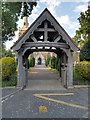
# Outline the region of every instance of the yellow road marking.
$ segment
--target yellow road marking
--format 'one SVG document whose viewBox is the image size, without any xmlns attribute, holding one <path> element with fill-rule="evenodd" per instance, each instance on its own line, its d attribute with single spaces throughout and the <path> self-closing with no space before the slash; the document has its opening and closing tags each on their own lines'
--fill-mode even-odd
<svg viewBox="0 0 90 120">
<path fill-rule="evenodd" d="M 59 100 L 54 99 L 47 97 L 43 96 L 48 94 L 32 94 L 35 96 L 42 99 L 54 102 L 62 104 L 73 107 L 83 109 L 88 109 L 88 107 L 83 106 L 70 103 Z M 69 96 L 71 93 L 68 93 Z M 65 92 L 63 95 L 66 94 Z M 50 94 L 53 95 L 55 94 Z M 59 95 L 61 95 L 60 93 Z M 56 93 L 56 95 L 57 95 L 57 94 Z"/>
<path fill-rule="evenodd" d="M 56 93 L 49 93 L 45 94 L 33 94 L 35 95 L 39 95 L 44 96 L 42 95 L 49 96 L 65 96 L 70 95 L 74 95 L 74 93 L 60 93 L 62 94 Z"/>
</svg>

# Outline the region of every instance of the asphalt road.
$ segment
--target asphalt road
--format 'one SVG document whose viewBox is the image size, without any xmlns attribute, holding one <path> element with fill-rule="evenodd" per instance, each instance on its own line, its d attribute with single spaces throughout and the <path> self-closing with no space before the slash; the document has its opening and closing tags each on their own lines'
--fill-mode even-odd
<svg viewBox="0 0 90 120">
<path fill-rule="evenodd" d="M 87 88 L 83 88 L 79 89 L 67 90 L 51 91 L 37 91 L 25 90 L 21 91 L 14 95 L 3 101 L 2 102 L 2 117 L 5 118 L 77 118 L 88 117 L 88 113 L 87 115 L 88 109 L 88 99 Z M 47 112 L 39 112 L 39 106 L 40 106 L 43 105 L 47 107 Z M 69 93 L 68 95 L 64 95 L 64 94 Z M 56 100 L 57 101 L 52 101 L 52 100 Z M 45 99 L 46 97 L 48 99 Z M 40 97 L 41 95 L 41 99 Z M 44 96 L 45 98 L 43 98 Z M 71 94 L 72 93 L 74 94 Z M 72 95 L 69 95 L 70 94 Z M 36 95 L 38 96 L 35 96 Z M 50 98 L 52 99 L 49 99 Z M 66 103 L 68 104 L 65 104 Z"/>
</svg>

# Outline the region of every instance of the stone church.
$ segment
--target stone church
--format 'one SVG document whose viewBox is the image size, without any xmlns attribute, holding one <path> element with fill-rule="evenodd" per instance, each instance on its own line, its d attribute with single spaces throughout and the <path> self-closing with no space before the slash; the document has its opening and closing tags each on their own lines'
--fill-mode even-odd
<svg viewBox="0 0 90 120">
<path fill-rule="evenodd" d="M 35 59 L 35 65 L 36 65 L 40 64 L 45 65 L 45 61 L 47 58 L 47 57 L 51 56 L 49 57 L 56 56 L 56 54 L 52 52 L 35 52 L 31 54 L 30 53 L 30 58 L 32 55 Z M 23 18 L 22 27 L 19 27 L 18 32 L 18 38 L 29 28 L 28 17 L 26 16 L 24 17 Z M 41 38 L 42 40 L 42 37 Z M 48 48 L 48 47 L 47 46 L 47 48 Z M 54 49 L 54 48 L 53 47 L 53 49 Z"/>
</svg>

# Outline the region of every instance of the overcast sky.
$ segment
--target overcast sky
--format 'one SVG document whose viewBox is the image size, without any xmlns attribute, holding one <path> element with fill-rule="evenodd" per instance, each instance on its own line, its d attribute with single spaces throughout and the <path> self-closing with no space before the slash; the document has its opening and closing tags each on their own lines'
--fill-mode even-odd
<svg viewBox="0 0 90 120">
<path fill-rule="evenodd" d="M 84 0 L 77 0 L 79 2 L 74 1 L 76 2 L 70 2 L 71 1 L 67 2 L 61 2 L 61 0 L 39 0 L 39 1 L 36 7 L 34 7 L 34 11 L 33 9 L 32 13 L 28 19 L 29 25 L 30 27 L 30 25 L 42 12 L 45 8 L 49 8 L 48 9 L 51 13 L 56 19 L 60 24 L 66 31 L 69 35 L 69 36 L 73 37 L 75 35 L 75 31 L 79 28 L 79 24 L 77 19 L 79 16 L 81 11 L 82 12 L 83 12 L 87 10 L 88 6 L 87 0 L 85 1 L 87 2 L 80 2 Z M 9 49 L 18 38 L 18 32 L 15 32 L 16 36 L 14 37 L 12 41 L 7 41 L 6 44 L 6 48 Z M 17 23 L 18 23 L 18 27 L 20 27 L 23 25 L 21 24 L 22 22 L 21 18 Z M 67 0 L 65 0 L 67 1 L 69 0 Z M 71 0 L 73 1 L 75 0 L 73 0 Z"/>
</svg>

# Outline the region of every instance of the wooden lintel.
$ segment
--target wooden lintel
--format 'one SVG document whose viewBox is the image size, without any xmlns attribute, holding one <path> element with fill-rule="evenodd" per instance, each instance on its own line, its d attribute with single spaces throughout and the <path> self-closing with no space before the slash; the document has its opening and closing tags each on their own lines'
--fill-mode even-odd
<svg viewBox="0 0 90 120">
<path fill-rule="evenodd" d="M 57 43 L 59 44 L 52 42 L 48 43 L 50 42 L 46 43 L 48 42 L 44 42 L 38 43 L 39 42 L 35 43 L 31 42 L 27 42 L 22 46 L 25 47 L 51 47 L 60 48 L 64 48 L 68 49 L 70 47 L 65 43 Z"/>
</svg>

